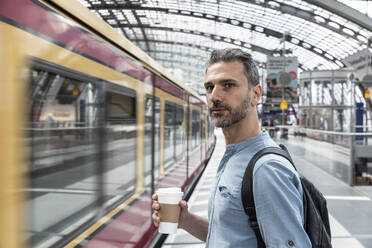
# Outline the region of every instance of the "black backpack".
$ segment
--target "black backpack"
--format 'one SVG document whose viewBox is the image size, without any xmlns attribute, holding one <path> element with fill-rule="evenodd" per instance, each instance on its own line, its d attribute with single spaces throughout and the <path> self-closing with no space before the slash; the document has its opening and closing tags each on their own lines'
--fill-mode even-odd
<svg viewBox="0 0 372 248">
<path fill-rule="evenodd" d="M 331 235 L 326 200 L 320 191 L 309 181 L 300 175 L 303 191 L 304 224 L 304 228 L 312 244 L 312 248 L 332 248 L 331 241 Z M 296 170 L 296 168 L 287 149 L 284 145 L 280 145 L 281 148 L 275 147 L 268 147 L 263 149 L 256 153 L 250 161 L 243 177 L 241 193 L 243 206 L 245 211 L 249 218 L 250 224 L 256 235 L 257 239 L 258 248 L 264 248 L 266 247 L 260 233 L 255 209 L 253 191 L 253 171 L 257 160 L 261 157 L 267 154 L 276 154 L 284 157 L 289 160 Z"/>
</svg>

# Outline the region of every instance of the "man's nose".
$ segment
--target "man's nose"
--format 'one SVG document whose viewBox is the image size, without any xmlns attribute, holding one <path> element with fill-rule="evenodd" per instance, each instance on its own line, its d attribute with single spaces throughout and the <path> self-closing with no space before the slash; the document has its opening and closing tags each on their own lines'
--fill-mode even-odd
<svg viewBox="0 0 372 248">
<path fill-rule="evenodd" d="M 220 101 L 221 102 L 223 97 L 223 93 L 220 87 L 216 86 L 215 86 L 212 91 L 210 95 L 210 100 L 214 102 L 216 101 Z"/>
</svg>

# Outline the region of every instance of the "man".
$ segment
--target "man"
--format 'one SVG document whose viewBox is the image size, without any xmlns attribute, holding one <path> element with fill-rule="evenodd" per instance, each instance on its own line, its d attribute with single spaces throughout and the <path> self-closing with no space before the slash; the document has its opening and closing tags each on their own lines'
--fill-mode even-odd
<svg viewBox="0 0 372 248">
<path fill-rule="evenodd" d="M 261 132 L 256 108 L 262 93 L 262 88 L 259 84 L 258 73 L 250 55 L 239 49 L 214 50 L 207 65 L 205 86 L 208 105 L 211 117 L 216 127 L 222 128 L 226 143 L 226 150 L 218 168 L 214 184 L 211 190 L 208 207 L 208 220 L 189 212 L 185 201 L 180 202 L 181 210 L 179 226 L 194 236 L 206 242 L 206 247 L 213 248 L 222 248 L 257 247 L 257 240 L 254 232 L 249 225 L 248 217 L 244 211 L 241 199 L 241 186 L 244 173 L 248 163 L 255 153 L 267 146 L 277 146 L 266 132 Z M 301 182 L 297 173 L 289 161 L 278 155 L 270 154 L 264 156 L 258 160 L 254 169 L 253 188 L 257 217 L 262 237 L 267 247 L 299 247 L 304 248 L 311 247 L 310 241 L 303 227 L 304 216 L 303 211 Z M 153 195 L 154 202 L 153 207 L 154 211 L 153 218 L 155 226 L 159 225 L 157 195 Z"/>
</svg>

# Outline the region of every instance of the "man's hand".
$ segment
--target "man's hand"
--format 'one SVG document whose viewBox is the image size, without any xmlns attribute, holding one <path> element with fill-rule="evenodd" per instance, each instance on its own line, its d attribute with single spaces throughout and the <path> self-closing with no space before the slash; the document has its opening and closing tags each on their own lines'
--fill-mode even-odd
<svg viewBox="0 0 372 248">
<path fill-rule="evenodd" d="M 209 224 L 208 219 L 203 218 L 189 212 L 188 210 L 188 206 L 186 201 L 183 200 L 179 202 L 180 209 L 181 207 L 180 214 L 178 223 L 178 227 L 183 229 L 195 237 L 205 242 L 207 237 L 208 231 L 208 226 Z M 155 227 L 158 227 L 160 223 L 160 219 L 159 215 L 160 205 L 158 202 L 158 194 L 153 194 L 152 198 L 154 202 L 152 206 L 153 211 L 152 217 Z"/>
<path fill-rule="evenodd" d="M 188 209 L 187 202 L 183 200 L 179 202 L 180 210 L 180 215 L 178 223 L 178 228 L 183 228 L 184 224 L 187 220 L 189 214 Z M 160 223 L 160 219 L 159 215 L 160 205 L 158 202 L 158 196 L 157 194 L 153 194 L 152 198 L 154 201 L 152 208 L 154 211 L 152 215 L 152 217 L 155 227 L 158 227 Z"/>
<path fill-rule="evenodd" d="M 155 227 L 158 227 L 160 222 L 159 212 L 158 211 L 160 210 L 160 206 L 158 202 L 157 203 L 158 197 L 158 195 L 153 193 L 152 198 L 154 201 L 153 205 L 152 203 L 152 208 L 154 211 L 152 215 L 152 217 L 154 224 Z"/>
</svg>

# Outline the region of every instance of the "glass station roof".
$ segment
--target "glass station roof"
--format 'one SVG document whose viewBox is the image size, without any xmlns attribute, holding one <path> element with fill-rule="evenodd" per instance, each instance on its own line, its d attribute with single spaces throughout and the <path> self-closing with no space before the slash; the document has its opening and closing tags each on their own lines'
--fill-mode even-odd
<svg viewBox="0 0 372 248">
<path fill-rule="evenodd" d="M 346 57 L 366 48 L 368 44 L 368 40 L 372 35 L 372 18 L 367 16 L 372 14 L 372 4 L 364 4 L 361 12 L 344 4 L 351 2 L 355 5 L 355 1 L 342 1 L 328 0 L 325 5 L 322 0 L 269 0 L 158 0 L 78 0 L 84 5 L 90 9 L 109 24 L 173 73 L 177 77 L 182 78 L 183 82 L 201 92 L 201 83 L 204 79 L 204 65 L 211 50 L 215 48 L 238 47 L 250 51 L 254 59 L 260 67 L 265 68 L 266 56 L 280 56 L 284 51 L 286 56 L 298 56 L 300 70 L 325 69 L 337 69 L 345 66 L 342 60 Z"/>
</svg>

